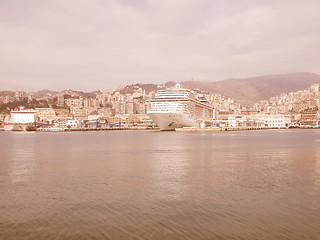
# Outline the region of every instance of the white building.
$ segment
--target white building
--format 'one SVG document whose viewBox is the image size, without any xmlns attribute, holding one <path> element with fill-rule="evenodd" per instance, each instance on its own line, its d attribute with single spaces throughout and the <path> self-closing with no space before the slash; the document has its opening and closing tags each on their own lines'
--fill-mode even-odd
<svg viewBox="0 0 320 240">
<path fill-rule="evenodd" d="M 235 128 L 240 127 L 249 127 L 270 128 L 284 128 L 289 127 L 291 123 L 291 119 L 290 115 L 279 114 L 275 115 L 255 114 L 257 115 L 250 115 L 246 116 L 240 115 L 232 115 L 228 116 L 228 126 L 231 127 Z"/>
<path fill-rule="evenodd" d="M 289 127 L 289 126 L 291 123 L 291 119 L 290 115 L 278 114 L 276 115 L 255 115 L 256 118 L 263 121 L 264 123 L 264 127 L 271 128 L 284 128 Z"/>
<path fill-rule="evenodd" d="M 74 98 L 68 98 L 70 99 L 65 99 L 65 103 L 68 107 L 75 106 L 82 107 L 83 103 L 82 99 Z"/>
<path fill-rule="evenodd" d="M 70 128 L 80 128 L 81 126 L 81 121 L 74 119 L 68 119 L 67 123 L 67 127 Z"/>
<path fill-rule="evenodd" d="M 52 108 L 36 108 L 36 113 L 37 121 L 47 121 L 54 120 L 56 118 L 56 114 L 54 109 Z"/>
<path fill-rule="evenodd" d="M 235 116 L 234 115 L 230 115 L 229 117 L 228 115 L 228 126 L 234 128 L 238 127 L 242 127 L 246 125 L 245 124 L 247 120 L 246 116 L 239 115 Z"/>
</svg>

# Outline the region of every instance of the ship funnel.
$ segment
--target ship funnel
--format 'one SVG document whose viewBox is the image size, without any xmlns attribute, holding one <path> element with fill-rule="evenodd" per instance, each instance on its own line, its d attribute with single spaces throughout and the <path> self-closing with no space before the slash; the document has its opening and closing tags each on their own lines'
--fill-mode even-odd
<svg viewBox="0 0 320 240">
<path fill-rule="evenodd" d="M 176 89 L 180 89 L 181 87 L 181 86 L 178 82 L 175 86 Z"/>
</svg>

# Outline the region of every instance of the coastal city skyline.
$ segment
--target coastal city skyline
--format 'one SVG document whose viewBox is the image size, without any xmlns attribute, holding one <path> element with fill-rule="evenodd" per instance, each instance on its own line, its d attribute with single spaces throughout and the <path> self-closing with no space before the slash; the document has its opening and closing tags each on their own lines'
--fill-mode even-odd
<svg viewBox="0 0 320 240">
<path fill-rule="evenodd" d="M 110 88 L 137 83 L 164 83 L 168 81 L 185 81 L 193 79 L 199 81 L 217 81 L 229 78 L 243 78 L 261 75 L 304 71 L 318 73 L 320 35 L 318 28 L 320 2 L 315 1 L 192 1 L 76 1 L 20 1 L 1 1 L 0 10 L 0 23 L 2 34 L 0 41 L 0 76 L 2 89 L 33 91 L 43 89 L 61 90 L 66 88 L 88 91 Z"/>
<path fill-rule="evenodd" d="M 320 0 L 44 0 L 0 0 L 0 240 L 87 239 L 196 240 L 219 239 L 297 239 L 320 240 L 320 198 Z"/>
<path fill-rule="evenodd" d="M 265 97 L 259 96 L 257 101 L 248 104 L 249 99 L 228 96 L 211 90 L 209 85 L 200 89 L 187 89 L 195 82 L 184 82 L 180 83 L 170 82 L 163 84 L 134 84 L 120 87 L 116 89 L 100 90 L 93 92 L 84 92 L 67 89 L 59 92 L 48 90 L 44 90 L 37 92 L 13 91 L 0 91 L 0 123 L 4 121 L 10 110 L 17 111 L 20 105 L 32 110 L 35 120 L 30 121 L 40 130 L 49 131 L 58 129 L 63 130 L 67 129 L 80 130 L 108 128 L 116 127 L 147 129 L 161 127 L 156 118 L 152 116 L 154 111 L 168 107 L 167 97 L 169 102 L 172 94 L 179 96 L 179 90 L 183 95 L 188 93 L 190 100 L 192 97 L 207 110 L 201 112 L 207 116 L 202 119 L 204 126 L 216 126 L 220 129 L 229 128 L 280 128 L 299 127 L 304 128 L 319 127 L 320 115 L 320 87 L 319 75 L 310 73 L 297 73 L 286 75 L 272 75 L 264 78 L 263 93 Z M 294 91 L 290 91 L 285 87 L 278 89 L 278 94 L 275 94 L 274 78 L 282 87 L 288 81 L 301 85 Z M 235 85 L 240 90 L 236 80 L 228 80 L 227 85 Z M 252 89 L 254 88 L 254 77 L 250 84 Z M 219 83 L 219 88 L 223 88 L 223 83 Z M 258 87 L 254 94 L 259 94 Z M 200 127 L 199 123 L 199 119 L 195 126 Z M 180 109 L 180 105 L 176 105 L 177 109 Z M 246 89 L 245 80 L 242 80 Z M 160 104 L 161 100 L 166 102 Z M 174 122 L 170 121 L 167 125 Z"/>
</svg>

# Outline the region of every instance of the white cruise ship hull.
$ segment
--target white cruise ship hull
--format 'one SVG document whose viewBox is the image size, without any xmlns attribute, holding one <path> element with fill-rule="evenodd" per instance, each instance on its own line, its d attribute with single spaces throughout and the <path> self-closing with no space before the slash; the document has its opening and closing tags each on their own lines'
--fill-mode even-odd
<svg viewBox="0 0 320 240">
<path fill-rule="evenodd" d="M 156 94 L 153 100 L 151 100 L 151 107 L 147 114 L 160 129 L 161 130 L 175 130 L 176 128 L 191 127 L 201 127 L 200 123 L 204 124 L 205 119 L 210 119 L 213 115 L 213 108 L 202 96 L 198 96 L 195 92 L 185 89 L 180 89 L 180 84 L 176 84 L 176 88 L 169 90 L 159 90 Z"/>
<path fill-rule="evenodd" d="M 13 123 L 5 123 L 4 126 L 4 130 L 7 131 L 29 131 L 34 130 L 34 128 L 33 124 L 29 124 Z"/>
<path fill-rule="evenodd" d="M 36 111 L 32 110 L 24 110 L 23 111 L 24 107 L 19 107 L 19 110 L 15 109 L 10 112 L 10 116 L 6 116 L 4 123 L 4 130 L 7 131 L 29 131 L 36 130 L 35 125 L 35 115 Z"/>
<path fill-rule="evenodd" d="M 180 112 L 173 113 L 171 112 L 149 112 L 148 114 L 150 118 L 154 121 L 154 123 L 158 125 L 158 126 L 162 131 L 175 130 L 176 128 L 189 127 L 196 127 L 197 123 L 195 119 L 189 116 L 188 114 Z"/>
</svg>

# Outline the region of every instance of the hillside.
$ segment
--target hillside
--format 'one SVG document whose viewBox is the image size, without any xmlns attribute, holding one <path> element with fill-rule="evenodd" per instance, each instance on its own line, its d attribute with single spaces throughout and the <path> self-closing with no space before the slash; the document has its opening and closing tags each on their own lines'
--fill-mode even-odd
<svg viewBox="0 0 320 240">
<path fill-rule="evenodd" d="M 302 72 L 298 73 L 294 73 L 274 75 L 270 75 L 241 79 L 230 79 L 214 82 L 186 81 L 180 82 L 182 87 L 189 89 L 198 89 L 205 92 L 209 92 L 219 94 L 233 99 L 238 103 L 244 106 L 250 106 L 262 100 L 268 100 L 272 97 L 285 93 L 293 92 L 307 88 L 316 83 L 320 83 L 320 74 Z M 47 97 L 51 98 L 60 95 L 68 94 L 72 96 L 80 96 L 84 98 L 90 97 L 92 98 L 101 92 L 100 91 L 92 92 L 85 92 L 68 89 L 59 92 L 46 89 L 33 93 L 31 97 L 39 99 Z M 139 83 L 125 86 L 120 92 L 122 94 L 131 94 L 141 87 L 147 94 L 151 91 L 155 92 L 161 88 L 172 87 L 176 84 L 172 81 L 164 84 L 143 84 Z M 15 93 L 14 91 L 0 91 L 0 98 L 4 96 L 9 96 L 14 97 Z"/>
<path fill-rule="evenodd" d="M 249 78 L 243 79 L 229 79 L 222 81 L 212 82 L 185 81 L 180 83 L 184 88 L 193 89 L 198 89 L 205 91 L 216 93 L 232 98 L 237 102 L 245 106 L 249 106 L 261 100 L 267 100 L 271 97 L 279 95 L 282 93 L 287 93 L 292 92 L 309 87 L 311 85 L 316 83 L 320 83 L 320 75 L 312 73 L 300 72 L 302 73 L 295 73 L 276 75 L 269 75 Z"/>
</svg>

